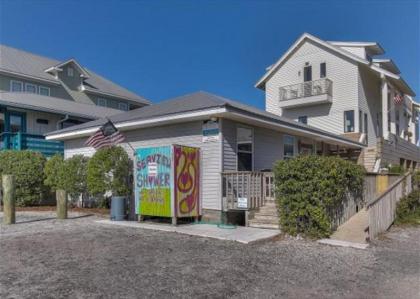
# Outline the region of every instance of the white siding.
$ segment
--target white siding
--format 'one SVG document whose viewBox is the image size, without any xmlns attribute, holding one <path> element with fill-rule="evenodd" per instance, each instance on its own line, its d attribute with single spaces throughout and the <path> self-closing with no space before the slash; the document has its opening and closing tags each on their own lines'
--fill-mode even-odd
<svg viewBox="0 0 420 299">
<path fill-rule="evenodd" d="M 202 143 L 202 122 L 198 121 L 197 122 L 185 123 L 177 125 L 148 128 L 130 131 L 124 133 L 131 145 L 135 148 L 161 146 L 176 144 L 198 147 L 201 149 L 202 207 L 205 209 L 221 210 L 220 182 L 221 180 L 221 141 Z M 78 139 L 65 142 L 65 157 L 67 158 L 77 154 L 82 154 L 88 156 L 93 155 L 94 150 L 83 145 L 86 139 Z M 131 157 L 133 157 L 132 149 L 125 143 L 123 145 Z"/>
<path fill-rule="evenodd" d="M 308 124 L 336 134 L 344 134 L 344 111 L 349 110 L 354 110 L 357 117 L 358 103 L 358 66 L 353 62 L 332 52 L 328 49 L 317 45 L 310 41 L 306 41 L 285 61 L 266 83 L 266 110 L 273 113 L 297 120 L 298 116 L 308 116 Z M 279 106 L 279 87 L 300 83 L 303 83 L 303 69 L 307 61 L 312 67 L 312 79 L 316 80 L 320 78 L 320 63 L 326 62 L 327 78 L 333 82 L 333 96 L 332 104 L 323 104 L 291 109 L 281 109 Z M 358 128 L 358 120 L 355 116 L 355 127 Z"/>
</svg>

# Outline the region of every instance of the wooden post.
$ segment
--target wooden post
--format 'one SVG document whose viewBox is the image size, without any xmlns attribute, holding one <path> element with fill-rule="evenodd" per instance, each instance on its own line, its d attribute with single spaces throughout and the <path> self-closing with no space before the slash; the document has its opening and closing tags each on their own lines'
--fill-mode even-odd
<svg viewBox="0 0 420 299">
<path fill-rule="evenodd" d="M 3 175 L 2 178 L 2 188 L 4 193 L 3 198 L 3 211 L 4 209 L 3 222 L 5 224 L 14 224 L 15 222 L 15 180 L 13 175 Z"/>
<path fill-rule="evenodd" d="M 67 192 L 64 190 L 56 190 L 57 211 L 57 218 L 60 219 L 67 219 Z"/>
<path fill-rule="evenodd" d="M 386 174 L 378 174 L 376 178 L 376 193 L 379 194 L 380 194 L 386 190 L 387 190 L 389 183 L 388 179 L 389 179 L 388 175 Z"/>
</svg>

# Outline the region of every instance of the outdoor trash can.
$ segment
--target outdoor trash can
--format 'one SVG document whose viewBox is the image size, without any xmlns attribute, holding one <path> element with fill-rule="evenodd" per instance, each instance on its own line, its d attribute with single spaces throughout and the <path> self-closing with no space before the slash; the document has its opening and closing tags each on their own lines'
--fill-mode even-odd
<svg viewBox="0 0 420 299">
<path fill-rule="evenodd" d="M 113 221 L 120 221 L 124 220 L 125 216 L 125 197 L 117 196 L 115 196 L 111 198 L 111 214 L 110 219 Z"/>
</svg>

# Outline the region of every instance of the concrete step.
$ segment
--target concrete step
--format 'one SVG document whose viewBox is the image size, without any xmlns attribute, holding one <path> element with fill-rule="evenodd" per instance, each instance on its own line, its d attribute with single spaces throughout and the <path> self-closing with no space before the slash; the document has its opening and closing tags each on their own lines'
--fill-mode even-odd
<svg viewBox="0 0 420 299">
<path fill-rule="evenodd" d="M 278 222 L 279 220 L 279 219 L 278 215 L 266 215 L 256 214 L 253 219 L 250 220 L 257 221 L 267 221 Z"/>
<path fill-rule="evenodd" d="M 258 228 L 269 229 L 278 229 L 280 228 L 278 224 L 277 225 L 275 224 L 266 224 L 254 223 L 250 223 L 250 227 Z"/>
<path fill-rule="evenodd" d="M 248 222 L 251 224 L 266 224 L 275 225 L 279 225 L 279 220 L 278 218 L 276 219 L 253 219 Z"/>
</svg>

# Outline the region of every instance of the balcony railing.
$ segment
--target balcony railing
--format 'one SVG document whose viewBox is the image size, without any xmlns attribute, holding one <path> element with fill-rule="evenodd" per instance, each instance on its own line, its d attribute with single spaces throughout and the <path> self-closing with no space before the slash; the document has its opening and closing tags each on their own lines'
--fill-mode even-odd
<svg viewBox="0 0 420 299">
<path fill-rule="evenodd" d="M 327 95 L 332 96 L 332 81 L 326 78 L 312 81 L 280 87 L 280 101 L 284 101 L 302 98 L 320 95 L 326 94 Z"/>
<path fill-rule="evenodd" d="M 59 141 L 55 141 L 45 140 L 45 137 L 41 135 L 28 134 L 19 132 L 15 133 L 5 132 L 0 134 L 1 145 L 0 150 L 30 150 L 40 152 L 46 156 L 52 156 L 55 154 L 64 154 L 64 147 L 63 142 Z"/>
</svg>

